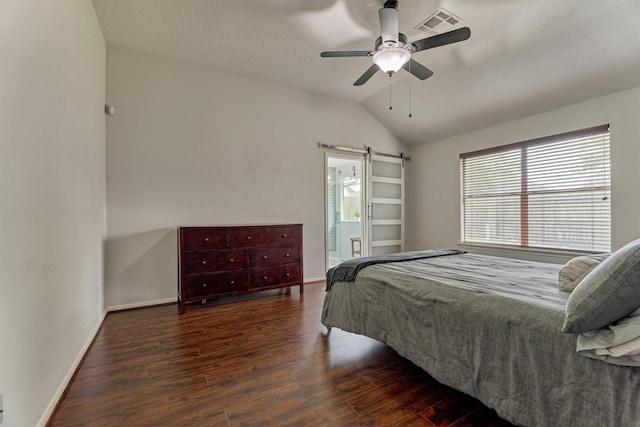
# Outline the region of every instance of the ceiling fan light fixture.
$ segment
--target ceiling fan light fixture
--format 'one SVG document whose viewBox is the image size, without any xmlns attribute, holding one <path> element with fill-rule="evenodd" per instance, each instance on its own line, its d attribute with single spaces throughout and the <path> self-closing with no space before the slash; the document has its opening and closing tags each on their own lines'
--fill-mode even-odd
<svg viewBox="0 0 640 427">
<path fill-rule="evenodd" d="M 377 52 L 373 57 L 373 61 L 384 73 L 396 73 L 403 65 L 409 61 L 410 57 L 410 52 L 402 48 L 386 48 Z"/>
</svg>

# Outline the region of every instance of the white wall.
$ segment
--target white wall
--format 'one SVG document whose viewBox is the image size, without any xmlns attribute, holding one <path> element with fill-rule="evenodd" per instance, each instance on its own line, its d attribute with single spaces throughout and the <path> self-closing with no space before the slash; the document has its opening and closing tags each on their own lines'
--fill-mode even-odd
<svg viewBox="0 0 640 427">
<path fill-rule="evenodd" d="M 477 150 L 609 123 L 610 127 L 612 166 L 612 249 L 618 248 L 629 241 L 640 237 L 640 88 L 633 89 L 474 132 L 427 144 L 412 149 L 412 166 L 410 172 L 411 228 L 409 247 L 414 248 L 456 247 L 460 239 L 459 164 L 459 154 Z M 555 261 L 544 257 L 536 257 L 542 261 Z"/>
<path fill-rule="evenodd" d="M 116 106 L 116 115 L 107 120 L 107 229 L 106 306 L 117 307 L 175 299 L 177 282 L 176 227 L 190 225 L 277 223 L 304 223 L 304 272 L 306 280 L 324 278 L 324 154 L 316 145 L 321 142 L 359 147 L 366 145 L 389 151 L 400 151 L 404 148 L 390 132 L 360 106 L 307 92 L 142 53 L 121 47 L 107 45 L 107 102 Z"/>
<path fill-rule="evenodd" d="M 105 90 L 105 44 L 90 0 L 3 0 L 0 4 L 0 205 L 0 362 L 0 391 L 4 396 L 4 427 L 34 426 L 45 422 L 103 316 L 103 243 L 105 234 L 105 119 L 103 111 Z"/>
</svg>

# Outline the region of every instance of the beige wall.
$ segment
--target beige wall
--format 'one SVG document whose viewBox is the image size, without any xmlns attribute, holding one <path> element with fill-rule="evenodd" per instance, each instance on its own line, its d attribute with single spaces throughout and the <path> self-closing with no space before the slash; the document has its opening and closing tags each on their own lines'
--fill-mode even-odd
<svg viewBox="0 0 640 427">
<path fill-rule="evenodd" d="M 462 153 L 589 127 L 610 123 L 612 167 L 612 249 L 618 248 L 629 241 L 640 237 L 640 112 L 640 87 L 530 117 L 420 146 L 412 149 L 412 167 L 410 171 L 411 190 L 408 197 L 412 204 L 409 248 L 455 247 L 460 238 L 459 165 L 459 154 Z M 521 256 L 520 257 L 552 262 L 560 260 L 547 257 Z"/>
<path fill-rule="evenodd" d="M 4 402 L 4 427 L 43 425 L 103 317 L 103 243 L 105 235 L 105 119 L 103 111 L 105 88 L 105 45 L 91 2 L 87 0 L 5 0 L 0 3 L 0 204 L 0 346 L 0 389 Z"/>
<path fill-rule="evenodd" d="M 107 231 L 106 306 L 119 307 L 176 299 L 176 227 L 183 225 L 247 224 L 260 223 L 304 223 L 304 271 L 306 280 L 324 278 L 324 154 L 316 145 L 321 142 L 359 147 L 366 145 L 389 151 L 402 151 L 403 147 L 391 133 L 360 106 L 307 92 L 142 53 L 121 47 L 107 45 L 107 100 L 117 108 L 116 115 L 107 119 Z"/>
</svg>

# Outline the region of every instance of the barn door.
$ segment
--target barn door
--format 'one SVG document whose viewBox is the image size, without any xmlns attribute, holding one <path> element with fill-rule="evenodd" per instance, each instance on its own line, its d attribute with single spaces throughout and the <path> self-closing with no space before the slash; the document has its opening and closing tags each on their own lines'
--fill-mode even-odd
<svg viewBox="0 0 640 427">
<path fill-rule="evenodd" d="M 405 213 L 404 201 L 405 185 L 405 171 L 403 158 L 391 157 L 381 155 L 369 154 L 367 199 L 368 217 L 368 255 L 380 255 L 404 251 Z"/>
</svg>

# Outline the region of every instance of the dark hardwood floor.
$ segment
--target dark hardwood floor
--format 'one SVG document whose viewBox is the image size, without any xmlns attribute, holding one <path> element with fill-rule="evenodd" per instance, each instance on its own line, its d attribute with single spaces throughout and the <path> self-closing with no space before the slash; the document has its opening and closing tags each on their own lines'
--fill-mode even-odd
<svg viewBox="0 0 640 427">
<path fill-rule="evenodd" d="M 49 421 L 49 426 L 314 426 L 318 425 L 441 426 L 512 426 L 476 400 L 439 383 L 382 343 L 334 328 L 329 334 L 319 322 L 325 283 L 307 285 L 302 296 L 295 287 L 290 293 L 280 290 L 217 301 L 211 305 L 179 314 L 177 305 L 168 305 L 108 314 L 97 337 L 66 393 Z"/>
</svg>

